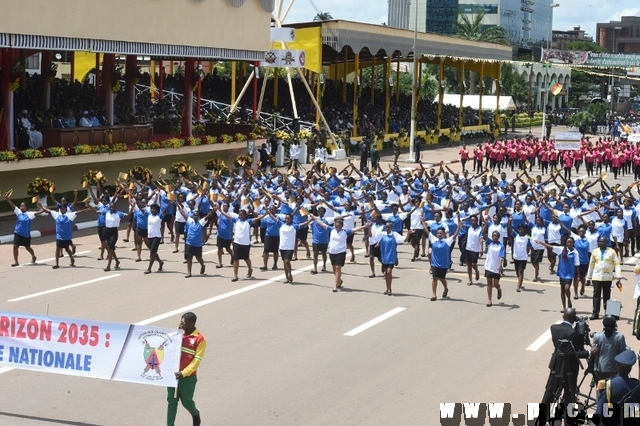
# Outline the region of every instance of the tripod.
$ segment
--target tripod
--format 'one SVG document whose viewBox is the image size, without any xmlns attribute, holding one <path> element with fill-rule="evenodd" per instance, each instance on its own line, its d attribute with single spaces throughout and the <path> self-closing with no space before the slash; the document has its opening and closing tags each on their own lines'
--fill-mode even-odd
<svg viewBox="0 0 640 426">
<path fill-rule="evenodd" d="M 593 391 L 596 384 L 596 380 L 594 375 L 592 371 L 588 368 L 584 372 L 582 379 L 578 385 L 577 390 L 576 397 L 581 397 L 585 398 L 584 403 L 585 409 L 590 409 L 596 407 L 597 401 L 596 396 L 592 396 Z M 580 390 L 586 378 L 589 373 L 591 373 L 591 379 L 589 385 L 589 390 L 587 394 L 582 393 Z"/>
</svg>

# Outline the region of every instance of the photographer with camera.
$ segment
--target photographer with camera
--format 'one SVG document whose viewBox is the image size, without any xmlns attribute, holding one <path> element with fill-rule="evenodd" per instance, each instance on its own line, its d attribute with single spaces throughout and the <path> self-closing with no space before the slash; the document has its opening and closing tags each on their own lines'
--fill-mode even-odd
<svg viewBox="0 0 640 426">
<path fill-rule="evenodd" d="M 599 354 L 595 360 L 593 370 L 594 379 L 598 382 L 613 378 L 617 373 L 617 368 L 614 359 L 623 352 L 628 349 L 626 343 L 624 335 L 617 331 L 617 323 L 614 317 L 608 315 L 603 318 L 603 331 L 595 333 L 593 337 L 593 342 L 599 346 L 600 350 Z"/>
<path fill-rule="evenodd" d="M 585 321 L 581 320 L 574 329 L 573 325 L 577 321 L 576 311 L 572 308 L 567 308 L 563 315 L 563 323 L 555 324 L 550 327 L 553 345 L 555 349 L 549 364 L 550 373 L 542 402 L 548 411 L 551 403 L 559 401 L 561 391 L 563 395 L 562 401 L 566 409 L 566 404 L 575 403 L 576 399 L 578 371 L 582 366 L 580 359 L 588 359 L 599 354 L 600 348 L 597 344 L 592 345 L 591 351 L 585 350 L 584 346 L 588 341 L 588 327 Z"/>
</svg>

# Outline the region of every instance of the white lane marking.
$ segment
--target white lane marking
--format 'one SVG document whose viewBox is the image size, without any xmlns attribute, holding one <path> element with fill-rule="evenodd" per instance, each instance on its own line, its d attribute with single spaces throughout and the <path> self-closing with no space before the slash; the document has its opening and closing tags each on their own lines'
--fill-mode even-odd
<svg viewBox="0 0 640 426">
<path fill-rule="evenodd" d="M 88 229 L 90 228 L 97 227 L 97 220 L 94 221 L 82 222 L 77 223 L 76 225 L 78 230 Z"/>
<path fill-rule="evenodd" d="M 136 323 L 136 325 L 147 325 L 177 315 L 183 314 L 183 313 L 215 302 L 221 300 L 264 286 L 284 278 L 284 274 L 279 276 L 236 290 L 189 305 L 164 313 Z M 313 268 L 313 263 L 311 265 L 292 271 L 292 275 L 297 275 Z M 0 367 L 0 374 L 2 374 L 13 370 L 13 368 L 5 367 Z M 355 254 L 359 254 L 365 251 L 364 249 L 355 250 Z M 118 274 L 112 276 L 118 276 Z"/>
<path fill-rule="evenodd" d="M 78 287 L 113 278 L 121 276 L 121 274 L 113 274 L 90 280 L 78 283 L 52 289 L 28 295 L 12 299 L 6 300 L 9 302 L 15 302 L 36 297 L 48 294 L 65 290 Z"/>
<path fill-rule="evenodd" d="M 544 333 L 533 342 L 530 346 L 525 349 L 528 351 L 536 351 L 542 347 L 547 341 L 551 339 L 551 334 L 550 329 L 547 329 Z M 559 324 L 563 321 L 558 321 L 554 324 Z"/>
<path fill-rule="evenodd" d="M 173 316 L 182 314 L 185 312 L 190 311 L 203 306 L 240 294 L 262 287 L 285 278 L 286 277 L 282 274 L 273 278 L 226 293 L 179 308 L 150 318 L 136 323 L 136 325 L 146 325 L 169 318 Z M 312 264 L 305 267 L 292 271 L 292 275 L 297 275 L 303 272 L 313 269 L 313 264 Z M 364 253 L 365 249 L 355 250 L 355 254 Z"/>
<path fill-rule="evenodd" d="M 12 243 L 14 239 L 14 234 L 9 234 L 0 237 L 0 244 L 3 244 Z M 36 230 L 37 231 L 31 231 L 30 233 L 30 237 L 35 239 L 41 237 L 41 232 Z"/>
<path fill-rule="evenodd" d="M 637 253 L 637 254 L 632 257 L 629 258 L 623 263 L 628 264 L 633 264 L 637 262 L 640 257 L 640 252 Z"/>
<path fill-rule="evenodd" d="M 37 259 L 36 264 L 41 264 L 49 262 L 55 260 L 55 258 L 49 258 L 47 259 L 38 260 Z M 90 250 L 86 250 L 88 251 L 82 251 L 78 252 L 73 256 L 75 257 L 83 254 L 90 253 Z M 20 264 L 19 267 L 34 265 L 35 264 L 29 263 L 23 263 L 25 264 Z M 66 256 L 65 254 L 65 258 L 60 258 L 63 259 L 68 258 L 67 254 Z"/>
<path fill-rule="evenodd" d="M 407 309 L 403 307 L 397 307 L 388 312 L 373 319 L 360 326 L 355 328 L 348 332 L 343 335 L 351 337 L 354 336 L 383 321 L 390 318 L 395 315 Z"/>
</svg>

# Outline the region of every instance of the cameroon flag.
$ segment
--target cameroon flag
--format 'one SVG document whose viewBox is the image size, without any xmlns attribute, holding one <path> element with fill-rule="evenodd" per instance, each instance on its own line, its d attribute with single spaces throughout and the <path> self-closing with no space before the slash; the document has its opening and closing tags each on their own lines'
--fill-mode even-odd
<svg viewBox="0 0 640 426">
<path fill-rule="evenodd" d="M 557 96 L 562 90 L 563 86 L 555 81 L 555 80 L 556 79 L 552 80 L 549 88 L 550 92 L 555 96 Z"/>
</svg>

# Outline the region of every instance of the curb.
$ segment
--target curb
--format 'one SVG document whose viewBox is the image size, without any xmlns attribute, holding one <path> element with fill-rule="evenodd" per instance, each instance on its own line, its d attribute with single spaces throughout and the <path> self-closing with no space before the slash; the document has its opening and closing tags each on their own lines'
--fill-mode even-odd
<svg viewBox="0 0 640 426">
<path fill-rule="evenodd" d="M 56 234 L 56 230 L 54 226 L 53 228 L 48 228 L 43 230 L 39 230 L 31 231 L 30 235 L 32 239 L 47 236 L 51 236 Z M 92 228 L 97 227 L 97 220 L 94 221 L 82 222 L 75 224 L 74 222 L 73 231 L 88 229 Z M 0 244 L 7 244 L 13 242 L 14 234 L 0 236 Z"/>
</svg>

